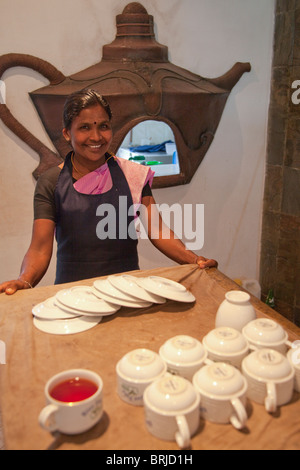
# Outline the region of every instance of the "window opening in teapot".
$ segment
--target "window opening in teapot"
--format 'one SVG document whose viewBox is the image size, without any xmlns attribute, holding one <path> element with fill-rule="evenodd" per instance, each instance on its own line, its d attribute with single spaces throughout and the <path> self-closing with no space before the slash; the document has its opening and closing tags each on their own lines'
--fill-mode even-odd
<svg viewBox="0 0 300 470">
<path fill-rule="evenodd" d="M 175 139 L 172 129 L 165 122 L 150 120 L 146 120 L 133 127 L 127 134 L 118 150 L 117 155 L 121 158 L 134 161 L 140 164 L 148 166 L 155 172 L 155 177 L 170 175 L 175 175 L 180 173 L 180 169 Z"/>
</svg>

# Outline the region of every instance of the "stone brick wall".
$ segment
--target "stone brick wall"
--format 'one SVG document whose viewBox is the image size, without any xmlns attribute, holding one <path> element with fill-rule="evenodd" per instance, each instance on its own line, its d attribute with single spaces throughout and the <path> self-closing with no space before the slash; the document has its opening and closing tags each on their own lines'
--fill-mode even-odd
<svg viewBox="0 0 300 470">
<path fill-rule="evenodd" d="M 274 51 L 272 67 L 272 77 L 268 129 L 268 141 L 262 231 L 260 279 L 262 290 L 263 301 L 271 287 L 274 291 L 276 310 L 300 327 L 300 104 L 292 103 L 292 97 L 296 90 L 292 88 L 293 81 L 300 80 L 300 0 L 277 0 L 275 19 Z M 298 96 L 300 99 L 300 88 Z"/>
</svg>

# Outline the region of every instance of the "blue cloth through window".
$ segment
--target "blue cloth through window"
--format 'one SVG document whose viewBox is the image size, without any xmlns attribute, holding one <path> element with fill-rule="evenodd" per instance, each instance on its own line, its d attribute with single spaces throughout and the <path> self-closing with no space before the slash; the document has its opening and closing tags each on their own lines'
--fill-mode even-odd
<svg viewBox="0 0 300 470">
<path fill-rule="evenodd" d="M 173 141 L 169 140 L 159 144 L 153 145 L 145 145 L 133 147 L 130 147 L 130 151 L 135 152 L 147 152 L 151 153 L 156 152 L 164 152 L 166 151 L 165 144 L 168 143 L 174 143 Z"/>
</svg>

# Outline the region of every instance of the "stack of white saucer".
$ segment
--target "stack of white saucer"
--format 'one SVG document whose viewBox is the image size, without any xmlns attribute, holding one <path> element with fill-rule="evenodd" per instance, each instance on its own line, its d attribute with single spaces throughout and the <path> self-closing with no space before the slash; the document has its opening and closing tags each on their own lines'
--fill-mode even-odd
<svg viewBox="0 0 300 470">
<path fill-rule="evenodd" d="M 32 309 L 34 326 L 44 332 L 58 335 L 73 334 L 88 330 L 100 323 L 104 316 L 113 315 L 122 307 L 128 307 L 136 309 L 145 308 L 155 304 L 164 304 L 167 299 L 182 302 L 195 302 L 195 297 L 182 284 L 159 276 L 152 276 L 141 278 L 130 275 L 112 275 L 105 279 L 94 280 L 93 286 L 77 286 L 58 291 L 56 295 L 37 305 Z"/>
</svg>

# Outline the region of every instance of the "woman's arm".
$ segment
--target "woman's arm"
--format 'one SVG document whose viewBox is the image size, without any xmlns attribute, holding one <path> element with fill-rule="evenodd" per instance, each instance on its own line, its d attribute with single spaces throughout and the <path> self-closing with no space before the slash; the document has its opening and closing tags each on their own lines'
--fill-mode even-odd
<svg viewBox="0 0 300 470">
<path fill-rule="evenodd" d="M 18 290 L 33 287 L 41 280 L 47 270 L 52 256 L 55 224 L 52 220 L 46 219 L 38 219 L 34 221 L 31 242 L 28 250 L 23 260 L 19 277 L 17 279 L 5 282 L 0 285 L 0 293 L 13 294 Z"/>
<path fill-rule="evenodd" d="M 157 209 L 155 200 L 154 200 L 153 196 L 147 196 L 142 198 L 142 204 L 146 209 L 146 215 L 145 213 L 148 236 L 152 244 L 165 255 L 179 264 L 198 264 L 200 268 L 213 267 L 217 267 L 218 263 L 214 260 L 205 258 L 197 255 L 193 252 L 187 249 L 181 240 L 175 237 L 174 232 L 165 225 Z"/>
</svg>

